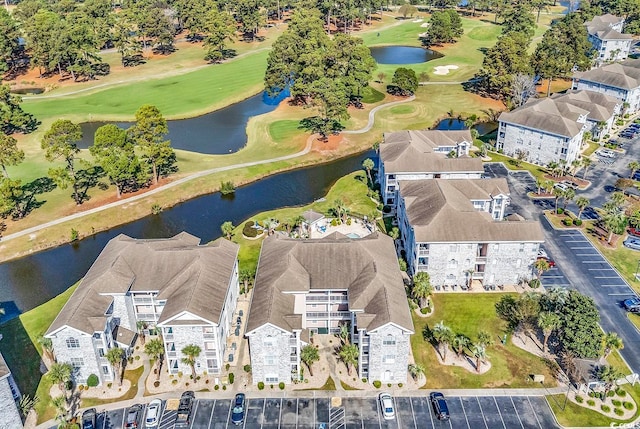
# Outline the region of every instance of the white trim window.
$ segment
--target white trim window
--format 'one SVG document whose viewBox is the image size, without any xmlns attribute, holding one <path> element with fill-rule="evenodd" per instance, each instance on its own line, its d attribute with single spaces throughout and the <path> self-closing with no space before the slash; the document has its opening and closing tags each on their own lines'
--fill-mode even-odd
<svg viewBox="0 0 640 429">
<path fill-rule="evenodd" d="M 395 355 L 391 355 L 383 355 L 383 363 L 386 364 L 394 364 L 395 362 Z"/>
<path fill-rule="evenodd" d="M 76 338 L 72 337 L 68 337 L 66 340 L 67 349 L 68 348 L 80 348 L 79 340 Z"/>
<path fill-rule="evenodd" d="M 271 374 L 267 374 L 266 376 L 265 374 L 265 383 L 274 384 L 279 382 L 279 378 L 278 375 Z"/>
<path fill-rule="evenodd" d="M 71 359 L 70 357 L 70 362 L 71 366 L 75 369 L 79 369 L 80 368 L 84 365 L 84 361 L 83 358 L 79 357 L 72 357 Z"/>
</svg>

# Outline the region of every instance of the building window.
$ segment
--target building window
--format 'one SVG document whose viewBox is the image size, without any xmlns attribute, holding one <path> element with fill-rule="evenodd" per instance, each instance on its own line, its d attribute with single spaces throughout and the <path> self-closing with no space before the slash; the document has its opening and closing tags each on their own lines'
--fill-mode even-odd
<svg viewBox="0 0 640 429">
<path fill-rule="evenodd" d="M 99 357 L 104 357 L 105 353 L 104 354 L 104 350 L 103 348 L 99 348 L 97 349 Z"/>
<path fill-rule="evenodd" d="M 525 248 L 525 244 L 523 243 L 521 243 L 519 248 L 519 252 L 522 253 L 524 252 Z"/>
<path fill-rule="evenodd" d="M 264 359 L 265 359 L 265 365 L 270 365 L 268 366 L 277 365 L 277 359 L 275 355 L 266 355 Z"/>
<path fill-rule="evenodd" d="M 457 264 L 457 261 L 455 259 L 451 259 L 448 264 L 448 267 L 451 268 L 456 268 Z"/>
<path fill-rule="evenodd" d="M 71 358 L 70 361 L 71 366 L 75 369 L 77 369 L 81 368 L 84 364 L 83 358 L 73 357 L 75 358 Z"/>
<path fill-rule="evenodd" d="M 391 364 L 395 363 L 395 355 L 384 355 L 383 358 L 383 363 L 387 364 Z"/>
<path fill-rule="evenodd" d="M 263 340 L 263 346 L 266 347 L 274 347 L 275 345 L 275 338 L 268 336 L 270 337 L 265 337 Z"/>
<path fill-rule="evenodd" d="M 279 379 L 277 375 L 271 375 L 271 374 L 265 376 L 265 382 L 271 384 L 278 383 L 279 381 Z"/>
<path fill-rule="evenodd" d="M 458 250 L 458 245 L 456 244 L 450 244 L 450 250 L 448 251 L 453 252 L 457 252 Z"/>
<path fill-rule="evenodd" d="M 75 338 L 71 337 L 70 337 L 66 339 L 66 344 L 68 348 L 78 348 L 80 347 L 79 340 Z"/>
<path fill-rule="evenodd" d="M 101 367 L 102 373 L 105 375 L 109 375 L 109 366 L 104 365 L 102 366 Z"/>
<path fill-rule="evenodd" d="M 390 335 L 387 335 L 383 340 L 383 345 L 388 346 L 394 346 L 396 345 L 396 341 L 394 336 Z"/>
</svg>

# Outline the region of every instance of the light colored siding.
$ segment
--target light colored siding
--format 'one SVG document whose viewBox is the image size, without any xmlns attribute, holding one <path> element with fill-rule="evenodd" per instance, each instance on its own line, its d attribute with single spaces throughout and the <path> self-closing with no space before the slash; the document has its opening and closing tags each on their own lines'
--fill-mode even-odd
<svg viewBox="0 0 640 429">
<path fill-rule="evenodd" d="M 291 372 L 290 343 L 291 333 L 284 332 L 269 325 L 264 325 L 253 332 L 249 337 L 249 343 L 251 360 L 253 384 L 256 384 L 261 381 L 267 384 L 277 384 L 282 381 L 286 384 L 291 384 Z M 271 376 L 278 377 L 277 382 L 268 382 L 266 378 Z M 265 341 L 268 337 L 270 340 Z"/>
<path fill-rule="evenodd" d="M 389 324 L 376 329 L 375 332 L 368 333 L 370 342 L 369 348 L 370 352 L 369 359 L 369 381 L 372 382 L 378 380 L 384 383 L 406 383 L 407 378 L 408 358 L 410 351 L 410 334 L 404 333 L 401 329 Z M 393 339 L 394 344 L 388 344 L 388 339 Z M 385 358 L 393 358 L 385 362 Z"/>
<path fill-rule="evenodd" d="M 0 380 L 0 429 L 19 429 L 23 428 L 21 419 L 13 393 L 10 384 L 11 374 L 8 375 Z"/>
<path fill-rule="evenodd" d="M 94 341 L 91 335 L 83 333 L 71 328 L 62 328 L 52 339 L 53 347 L 57 361 L 71 364 L 74 358 L 81 358 L 84 364 L 74 372 L 74 380 L 80 384 L 85 384 L 89 375 L 94 374 L 101 378 L 101 372 L 98 362 L 97 353 L 94 345 Z M 67 338 L 74 338 L 78 340 L 79 348 L 71 348 L 67 347 Z"/>
</svg>

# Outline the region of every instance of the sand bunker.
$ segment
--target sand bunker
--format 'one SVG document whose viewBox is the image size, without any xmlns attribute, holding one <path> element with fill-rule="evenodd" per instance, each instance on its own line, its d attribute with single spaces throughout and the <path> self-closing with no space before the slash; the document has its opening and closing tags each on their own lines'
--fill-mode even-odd
<svg viewBox="0 0 640 429">
<path fill-rule="evenodd" d="M 435 66 L 433 74 L 438 75 L 446 75 L 448 74 L 450 70 L 455 70 L 459 68 L 457 65 L 447 65 L 443 66 Z"/>
<path fill-rule="evenodd" d="M 422 24 L 421 25 L 422 28 L 426 28 L 429 27 L 430 24 L 427 22 L 426 22 Z"/>
</svg>

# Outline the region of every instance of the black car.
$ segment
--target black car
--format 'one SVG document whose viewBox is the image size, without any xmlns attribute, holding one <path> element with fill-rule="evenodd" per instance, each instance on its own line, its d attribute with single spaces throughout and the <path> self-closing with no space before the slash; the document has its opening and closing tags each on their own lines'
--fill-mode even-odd
<svg viewBox="0 0 640 429">
<path fill-rule="evenodd" d="M 450 415 L 446 401 L 443 394 L 439 392 L 433 392 L 430 394 L 430 398 L 434 412 L 439 420 L 450 420 Z"/>
<path fill-rule="evenodd" d="M 82 415 L 82 429 L 96 429 L 96 418 L 97 414 L 95 408 L 92 408 L 85 410 Z"/>
<path fill-rule="evenodd" d="M 194 391 L 187 391 L 182 394 L 178 408 L 175 424 L 175 429 L 182 428 L 187 428 L 190 426 L 191 420 L 190 421 L 193 403 L 195 396 Z"/>
<path fill-rule="evenodd" d="M 231 420 L 234 425 L 240 425 L 243 423 L 245 416 L 245 395 L 241 393 L 237 393 L 235 397 L 234 405 L 232 411 Z"/>
<path fill-rule="evenodd" d="M 140 427 L 140 419 L 142 412 L 142 405 L 137 404 L 128 408 L 126 412 L 125 422 L 124 429 L 135 429 Z"/>
</svg>

